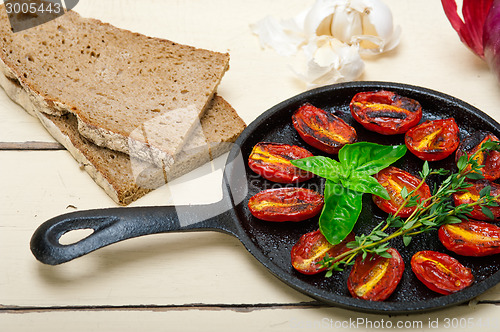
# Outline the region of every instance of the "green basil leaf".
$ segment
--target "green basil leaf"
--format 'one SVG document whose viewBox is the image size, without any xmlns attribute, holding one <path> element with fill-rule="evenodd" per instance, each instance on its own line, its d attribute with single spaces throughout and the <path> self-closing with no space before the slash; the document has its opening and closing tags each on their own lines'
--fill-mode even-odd
<svg viewBox="0 0 500 332">
<path fill-rule="evenodd" d="M 335 182 L 339 182 L 339 175 L 341 172 L 341 166 L 339 162 L 330 158 L 322 156 L 315 156 L 294 160 L 289 161 L 296 167 L 303 170 L 308 171 L 317 175 L 324 178 L 329 179 Z"/>
<path fill-rule="evenodd" d="M 362 193 L 366 193 L 373 194 L 387 200 L 391 199 L 387 191 L 374 177 L 361 173 L 353 173 L 348 179 L 342 181 L 343 185 L 349 189 Z"/>
<path fill-rule="evenodd" d="M 387 146 L 369 142 L 357 142 L 359 143 L 348 144 L 341 148 L 338 155 L 340 162 L 344 168 L 358 172 L 362 172 L 367 175 L 372 175 L 387 167 L 402 157 L 403 157 L 407 150 L 406 145 L 391 146 Z"/>
<path fill-rule="evenodd" d="M 352 230 L 362 210 L 362 193 L 357 192 L 346 188 L 339 184 L 326 180 L 324 194 L 325 204 L 319 219 L 319 228 L 321 232 L 329 242 L 333 245 L 339 244 Z"/>
</svg>

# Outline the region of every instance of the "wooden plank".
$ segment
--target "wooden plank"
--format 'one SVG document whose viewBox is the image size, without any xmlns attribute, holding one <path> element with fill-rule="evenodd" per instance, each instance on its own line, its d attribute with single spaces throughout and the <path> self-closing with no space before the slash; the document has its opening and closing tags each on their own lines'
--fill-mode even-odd
<svg viewBox="0 0 500 332">
<path fill-rule="evenodd" d="M 153 235 L 121 242 L 60 266 L 47 266 L 36 261 L 29 249 L 29 241 L 35 229 L 45 220 L 60 214 L 82 209 L 111 207 L 115 205 L 78 165 L 66 151 L 0 151 L 0 163 L 2 167 L 0 182 L 5 185 L 0 193 L 2 216 L 0 239 L 0 261 L 10 269 L 0 269 L 0 304 L 19 306 L 118 305 L 140 305 L 145 304 L 180 305 L 198 303 L 287 303 L 311 301 L 308 297 L 295 291 L 278 280 L 256 261 L 236 239 L 228 235 L 211 232 Z M 156 203 L 166 202 L 176 195 L 195 197 L 191 194 L 166 186 L 156 193 Z M 221 179 L 216 186 L 197 186 L 200 199 L 204 197 L 206 204 L 219 197 Z M 254 287 L 242 287 L 242 285 L 257 285 Z"/>
<path fill-rule="evenodd" d="M 0 88 L 0 142 L 7 142 L 42 141 L 50 142 L 54 142 L 54 140 L 40 124 L 38 120 L 27 113 L 20 106 L 16 104 L 5 94 L 4 90 Z"/>
<path fill-rule="evenodd" d="M 48 142 L 30 141 L 25 142 L 0 142 L 0 150 L 13 150 L 17 151 L 26 150 L 36 150 L 40 151 L 51 150 L 63 150 L 65 149 L 60 143 L 56 142 Z"/>
<path fill-rule="evenodd" d="M 67 153 L 59 147 L 38 122 L 0 92 L 0 184 L 0 261 L 5 268 L 0 269 L 0 326 L 6 331 L 63 330 L 70 324 L 74 331 L 104 330 L 109 331 L 168 330 L 266 330 L 287 331 L 291 329 L 324 330 L 330 320 L 343 322 L 354 316 L 378 321 L 420 320 L 429 324 L 439 318 L 442 329 L 447 317 L 461 325 L 463 319 L 486 331 L 498 330 L 498 326 L 485 325 L 500 316 L 498 304 L 500 300 L 500 285 L 479 297 L 480 304 L 453 308 L 428 314 L 405 316 L 366 315 L 345 310 L 310 304 L 311 299 L 285 285 L 273 276 L 252 257 L 235 238 L 217 233 L 163 234 L 130 240 L 106 248 L 61 266 L 45 266 L 36 261 L 29 250 L 29 241 L 34 230 L 44 221 L 59 214 L 82 209 L 116 206 Z M 248 123 L 278 102 L 306 90 L 289 69 L 292 60 L 277 55 L 274 51 L 261 49 L 256 38 L 249 30 L 249 25 L 268 15 L 288 19 L 313 2 L 283 0 L 246 2 L 221 0 L 206 2 L 195 1 L 115 0 L 105 1 L 89 0 L 80 2 L 75 10 L 128 29 L 201 47 L 231 52 L 231 67 L 218 89 Z M 399 82 L 429 87 L 463 99 L 500 120 L 498 85 L 485 64 L 464 47 L 447 20 L 438 1 L 386 0 L 403 32 L 400 46 L 388 54 L 366 59 L 366 69 L 361 79 Z M 213 202 L 220 198 L 220 174 L 206 175 L 202 173 L 193 182 L 183 178 L 148 195 L 132 205 L 200 204 Z M 345 329 L 365 331 L 373 329 L 349 327 Z M 414 330 L 436 330 L 425 326 Z"/>
<path fill-rule="evenodd" d="M 66 330 L 69 325 L 72 332 L 102 331 L 113 332 L 146 331 L 243 331 L 266 331 L 287 332 L 296 330 L 303 331 L 316 331 L 333 330 L 367 332 L 377 330 L 443 331 L 441 330 L 497 332 L 500 327 L 500 306 L 486 304 L 473 306 L 464 305 L 435 312 L 419 314 L 393 316 L 359 313 L 337 308 L 325 307 L 297 307 L 293 306 L 257 307 L 242 308 L 238 307 L 218 308 L 214 307 L 176 308 L 148 308 L 116 310 L 102 310 L 98 309 L 84 310 L 68 310 L 17 312 L 10 314 L 0 313 L 0 324 L 6 331 L 31 332 L 35 327 L 42 331 L 50 330 L 61 331 Z"/>
<path fill-rule="evenodd" d="M 139 2 L 119 0 L 107 1 L 88 0 L 80 2 L 75 9 L 83 15 L 98 18 L 124 28 L 201 47 L 230 52 L 231 56 L 230 70 L 226 74 L 218 90 L 230 102 L 248 123 L 270 107 L 291 96 L 304 91 L 306 87 L 298 81 L 288 67 L 293 64 L 291 58 L 283 57 L 268 49 L 261 49 L 257 39 L 250 31 L 249 25 L 268 15 L 280 18 L 290 18 L 308 6 L 302 1 L 274 1 L 263 5 L 258 1 L 245 4 L 245 18 L 241 17 L 241 5 L 236 1 L 229 2 L 222 0 L 208 3 L 183 1 L 178 2 L 144 1 Z M 500 115 L 497 106 L 500 102 L 497 83 L 484 62 L 473 55 L 461 42 L 444 15 L 440 2 L 428 0 L 415 2 L 390 0 L 387 4 L 393 12 L 395 23 L 402 26 L 401 46 L 385 55 L 366 58 L 366 70 L 361 79 L 399 82 L 423 86 L 447 93 L 468 102 L 498 119 Z M 51 141 L 51 137 L 38 124 L 37 120 L 26 114 L 0 91 L 0 141 Z M 224 8 L 224 20 L 213 20 L 213 16 L 221 13 L 215 8 Z"/>
</svg>

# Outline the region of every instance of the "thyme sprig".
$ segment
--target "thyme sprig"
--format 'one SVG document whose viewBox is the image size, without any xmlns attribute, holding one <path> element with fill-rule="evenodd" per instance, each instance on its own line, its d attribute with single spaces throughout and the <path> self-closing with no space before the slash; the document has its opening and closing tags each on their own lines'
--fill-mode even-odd
<svg viewBox="0 0 500 332">
<path fill-rule="evenodd" d="M 396 238 L 401 237 L 405 246 L 409 245 L 413 237 L 419 234 L 438 229 L 441 225 L 460 222 L 468 217 L 475 206 L 480 206 L 484 214 L 493 219 L 493 215 L 489 207 L 498 206 L 497 199 L 500 199 L 500 195 L 491 196 L 491 187 L 487 186 L 481 190 L 479 199 L 472 203 L 455 206 L 452 199 L 453 194 L 464 190 L 472 186 L 467 180 L 478 180 L 484 178 L 481 171 L 484 166 L 477 162 L 478 156 L 489 151 L 500 151 L 500 142 L 486 141 L 472 156 L 462 155 L 457 162 L 458 172 L 450 174 L 450 171 L 442 169 L 430 169 L 428 162 L 425 162 L 420 173 L 421 181 L 415 189 L 409 192 L 404 186 L 401 192 L 404 202 L 399 208 L 398 212 L 405 207 L 416 206 L 416 208 L 410 216 L 405 219 L 395 216 L 398 214 L 391 215 L 385 220 L 376 225 L 369 233 L 355 236 L 355 240 L 346 244 L 349 250 L 335 257 L 326 256 L 323 260 L 317 263 L 322 267 L 327 267 L 326 277 L 332 276 L 333 271 L 342 270 L 344 266 L 353 264 L 356 257 L 361 254 L 363 259 L 369 254 L 379 255 L 383 257 L 392 257 L 387 251 L 390 246 L 390 241 Z M 444 181 L 437 187 L 433 189 L 431 197 L 421 200 L 417 195 L 413 195 L 425 182 L 431 176 L 443 176 L 448 175 Z M 392 233 L 388 230 L 396 228 Z"/>
</svg>

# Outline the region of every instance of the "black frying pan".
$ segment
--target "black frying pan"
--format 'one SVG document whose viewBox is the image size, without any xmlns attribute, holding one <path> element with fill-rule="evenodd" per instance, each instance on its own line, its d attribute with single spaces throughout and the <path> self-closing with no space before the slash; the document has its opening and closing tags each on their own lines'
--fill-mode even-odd
<svg viewBox="0 0 500 332">
<path fill-rule="evenodd" d="M 370 141 L 388 145 L 403 144 L 403 136 L 385 136 L 367 131 L 352 120 L 348 108 L 349 101 L 357 92 L 384 89 L 390 90 L 419 101 L 423 108 L 423 119 L 454 117 L 461 130 L 462 137 L 473 131 L 488 130 L 500 137 L 500 125 L 487 115 L 467 103 L 441 93 L 418 87 L 394 83 L 374 82 L 353 82 L 323 87 L 300 94 L 277 105 L 264 113 L 248 126 L 229 153 L 223 177 L 223 199 L 215 204 L 195 206 L 169 206 L 101 209 L 75 212 L 59 216 L 47 221 L 36 230 L 31 241 L 31 249 L 36 258 L 44 263 L 55 265 L 71 260 L 113 243 L 130 238 L 154 233 L 210 230 L 223 232 L 236 236 L 253 255 L 273 274 L 292 287 L 312 297 L 329 304 L 360 311 L 377 313 L 398 314 L 438 309 L 468 301 L 500 282 L 500 255 L 483 258 L 458 257 L 446 250 L 438 241 L 436 233 L 421 234 L 413 239 L 409 246 L 405 247 L 399 239 L 390 243 L 402 253 L 406 267 L 403 279 L 393 295 L 384 302 L 374 302 L 355 299 L 349 295 L 346 285 L 349 268 L 328 278 L 323 275 L 310 276 L 302 275 L 294 270 L 290 263 L 290 250 L 302 234 L 317 229 L 317 218 L 298 223 L 272 223 L 259 220 L 251 215 L 247 207 L 248 198 L 260 191 L 277 185 L 259 177 L 248 168 L 246 161 L 253 146 L 260 141 L 279 142 L 298 145 L 306 148 L 316 155 L 323 154 L 302 141 L 292 126 L 291 115 L 303 102 L 309 102 L 316 106 L 333 112 L 355 127 L 360 141 Z M 471 269 L 475 277 L 475 283 L 463 291 L 447 296 L 440 295 L 429 290 L 413 275 L 409 262 L 414 252 L 425 249 L 446 252 L 454 256 Z M 374 206 L 369 195 L 364 195 L 363 211 L 355 229 L 359 233 L 367 231 L 386 216 Z M 78 242 L 70 245 L 59 244 L 59 238 L 70 230 L 94 229 L 92 234 Z M 395 165 L 414 174 L 421 170 L 422 162 L 408 151 L 406 156 Z M 432 167 L 454 169 L 453 156 L 442 161 L 431 163 Z M 317 177 L 300 185 L 323 191 L 323 181 Z"/>
</svg>

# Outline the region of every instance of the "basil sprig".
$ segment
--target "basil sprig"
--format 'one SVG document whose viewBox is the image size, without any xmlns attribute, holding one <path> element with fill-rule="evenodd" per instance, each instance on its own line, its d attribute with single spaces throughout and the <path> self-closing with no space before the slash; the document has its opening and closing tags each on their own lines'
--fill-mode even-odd
<svg viewBox="0 0 500 332">
<path fill-rule="evenodd" d="M 321 232 L 330 243 L 334 245 L 340 243 L 352 230 L 362 210 L 362 197 L 363 193 L 373 194 L 386 199 L 390 198 L 385 188 L 372 176 L 404 156 L 407 149 L 405 145 L 391 146 L 386 146 L 368 142 L 360 142 L 346 145 L 340 150 L 338 155 L 339 161 L 323 156 L 315 156 L 291 161 L 293 165 L 303 170 L 308 171 L 326 179 L 324 193 L 324 206 L 319 219 L 319 228 Z"/>
</svg>

